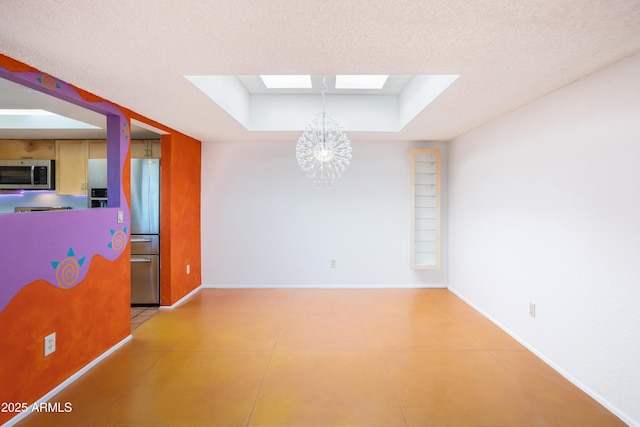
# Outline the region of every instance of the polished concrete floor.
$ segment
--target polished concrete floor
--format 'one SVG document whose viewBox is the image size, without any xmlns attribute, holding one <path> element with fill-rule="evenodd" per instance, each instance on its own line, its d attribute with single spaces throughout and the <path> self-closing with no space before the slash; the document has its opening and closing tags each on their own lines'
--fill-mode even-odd
<svg viewBox="0 0 640 427">
<path fill-rule="evenodd" d="M 51 402 L 72 403 L 73 412 L 33 414 L 19 423 L 19 427 L 50 426 L 275 426 L 318 427 L 345 426 L 387 427 L 400 426 L 617 426 L 625 424 L 447 290 L 223 290 L 205 289 L 174 310 L 162 311 L 133 331 L 133 339 L 53 398 Z"/>
</svg>

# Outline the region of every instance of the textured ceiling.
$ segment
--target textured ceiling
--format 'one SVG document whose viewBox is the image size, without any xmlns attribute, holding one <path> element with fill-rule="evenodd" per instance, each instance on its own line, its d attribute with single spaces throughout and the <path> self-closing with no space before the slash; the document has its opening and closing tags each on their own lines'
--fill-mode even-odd
<svg viewBox="0 0 640 427">
<path fill-rule="evenodd" d="M 135 0 L 88 1 L 82 0 L 1 0 L 0 52 L 47 72 L 177 130 L 204 141 L 297 138 L 293 133 L 247 131 L 189 82 L 183 75 L 332 74 L 460 74 L 460 78 L 399 133 L 350 133 L 350 139 L 421 140 L 449 140 L 514 109 L 640 51 L 640 0 L 524 0 L 520 1 L 474 0 L 389 1 L 373 0 Z"/>
</svg>

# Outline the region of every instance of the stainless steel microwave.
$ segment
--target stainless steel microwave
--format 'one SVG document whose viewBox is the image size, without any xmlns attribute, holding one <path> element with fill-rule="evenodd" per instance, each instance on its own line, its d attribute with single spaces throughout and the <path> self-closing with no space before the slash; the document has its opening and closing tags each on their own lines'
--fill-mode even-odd
<svg viewBox="0 0 640 427">
<path fill-rule="evenodd" d="M 55 160 L 41 160 L 23 159 L 21 160 L 0 160 L 0 190 L 51 190 L 55 189 Z"/>
</svg>

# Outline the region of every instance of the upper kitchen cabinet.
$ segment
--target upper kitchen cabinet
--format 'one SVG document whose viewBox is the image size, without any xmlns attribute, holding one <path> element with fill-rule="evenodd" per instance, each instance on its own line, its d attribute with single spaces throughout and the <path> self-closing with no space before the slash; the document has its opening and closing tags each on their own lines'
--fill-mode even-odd
<svg viewBox="0 0 640 427">
<path fill-rule="evenodd" d="M 107 151 L 106 140 L 89 140 L 88 143 L 88 159 L 107 159 Z"/>
<path fill-rule="evenodd" d="M 161 145 L 160 140 L 132 140 L 131 145 L 131 158 L 161 158 Z"/>
<path fill-rule="evenodd" d="M 131 140 L 131 158 L 161 158 L 160 140 Z M 89 159 L 107 159 L 106 140 L 88 140 Z"/>
<path fill-rule="evenodd" d="M 131 143 L 131 159 L 142 159 L 147 158 L 156 159 L 160 159 L 160 139 L 154 139 L 144 140 L 138 139 L 134 139 Z M 107 159 L 107 142 L 104 140 L 89 140 L 89 159 Z"/>
<path fill-rule="evenodd" d="M 55 142 L 51 140 L 28 140 L 4 139 L 0 141 L 0 159 L 8 159 L 15 160 L 24 159 L 47 160 L 52 160 L 56 158 Z"/>
<path fill-rule="evenodd" d="M 88 141 L 82 140 L 56 140 L 56 193 L 62 195 L 87 195 L 88 169 Z"/>
</svg>

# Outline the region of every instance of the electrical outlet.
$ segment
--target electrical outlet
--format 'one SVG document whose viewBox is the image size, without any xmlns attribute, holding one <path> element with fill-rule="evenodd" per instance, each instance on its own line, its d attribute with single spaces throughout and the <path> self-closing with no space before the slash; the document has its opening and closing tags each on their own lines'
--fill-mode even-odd
<svg viewBox="0 0 640 427">
<path fill-rule="evenodd" d="M 44 338 L 44 355 L 45 357 L 49 355 L 54 352 L 55 352 L 56 348 L 56 333 L 54 332 Z"/>
<path fill-rule="evenodd" d="M 533 303 L 529 303 L 529 312 L 530 316 L 535 318 L 536 317 L 535 308 L 535 304 Z"/>
<path fill-rule="evenodd" d="M 186 267 L 186 274 L 189 275 L 191 271 L 190 264 L 187 264 Z"/>
<path fill-rule="evenodd" d="M 335 268 L 337 267 L 336 263 L 336 259 L 330 259 L 330 263 L 329 264 L 330 268 Z"/>
</svg>

